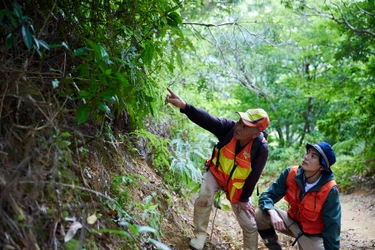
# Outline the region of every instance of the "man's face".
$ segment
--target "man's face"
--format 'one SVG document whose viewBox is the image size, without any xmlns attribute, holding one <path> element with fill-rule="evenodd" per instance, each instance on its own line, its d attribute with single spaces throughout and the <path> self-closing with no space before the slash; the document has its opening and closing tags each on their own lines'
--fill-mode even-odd
<svg viewBox="0 0 375 250">
<path fill-rule="evenodd" d="M 306 171 L 316 172 L 318 169 L 322 167 L 320 163 L 320 155 L 318 151 L 315 148 L 311 147 L 307 150 L 307 151 L 303 159 L 303 161 L 301 167 Z"/>
<path fill-rule="evenodd" d="M 257 137 L 260 133 L 256 127 L 252 127 L 248 126 L 243 123 L 242 119 L 238 119 L 240 120 L 236 122 L 233 136 L 238 140 L 240 141 L 244 141 L 245 142 Z"/>
</svg>

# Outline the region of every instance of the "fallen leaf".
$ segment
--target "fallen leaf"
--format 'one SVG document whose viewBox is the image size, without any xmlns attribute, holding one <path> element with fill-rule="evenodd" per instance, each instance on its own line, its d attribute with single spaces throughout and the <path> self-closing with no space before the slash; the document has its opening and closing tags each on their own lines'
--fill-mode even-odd
<svg viewBox="0 0 375 250">
<path fill-rule="evenodd" d="M 76 221 L 72 223 L 69 227 L 69 229 L 64 239 L 65 242 L 67 242 L 73 238 L 76 233 L 78 229 L 82 228 L 82 226 L 80 222 Z"/>
<path fill-rule="evenodd" d="M 88 217 L 87 219 L 87 223 L 90 224 L 94 224 L 97 220 L 96 214 L 94 212 L 94 214 Z"/>
</svg>

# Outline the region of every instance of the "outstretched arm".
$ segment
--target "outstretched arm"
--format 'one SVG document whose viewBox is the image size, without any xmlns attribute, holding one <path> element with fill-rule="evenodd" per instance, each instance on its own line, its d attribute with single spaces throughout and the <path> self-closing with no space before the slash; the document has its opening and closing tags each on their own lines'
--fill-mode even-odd
<svg viewBox="0 0 375 250">
<path fill-rule="evenodd" d="M 235 122 L 229 119 L 223 118 L 218 118 L 211 115 L 206 111 L 202 109 L 200 109 L 188 104 L 183 100 L 175 93 L 171 89 L 167 88 L 169 93 L 166 97 L 165 104 L 169 103 L 178 108 L 179 108 L 182 113 L 186 114 L 189 119 L 196 124 L 212 133 L 220 140 L 224 138 L 225 136 L 231 129 L 234 126 Z"/>
</svg>

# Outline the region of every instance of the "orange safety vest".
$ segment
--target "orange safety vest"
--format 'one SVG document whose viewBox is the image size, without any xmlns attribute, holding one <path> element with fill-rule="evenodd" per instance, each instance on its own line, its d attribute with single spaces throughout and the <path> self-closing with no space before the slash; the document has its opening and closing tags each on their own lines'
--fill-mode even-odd
<svg viewBox="0 0 375 250">
<path fill-rule="evenodd" d="M 296 183 L 295 176 L 297 175 L 298 167 L 296 166 L 291 168 L 286 181 L 287 186 L 287 190 L 286 194 L 284 198 L 289 204 L 288 215 L 293 219 L 299 222 L 301 226 L 304 233 L 311 234 L 321 234 L 323 230 L 324 226 L 323 218 L 321 212 L 322 210 L 328 195 L 333 186 L 337 185 L 335 181 L 331 180 L 322 185 L 319 191 L 308 191 L 302 199 L 301 202 L 299 198 L 301 191 L 301 187 Z"/>
<path fill-rule="evenodd" d="M 245 181 L 251 172 L 252 171 L 251 164 L 251 156 L 250 154 L 252 145 L 254 140 L 250 141 L 235 157 L 235 152 L 237 140 L 233 137 L 229 143 L 225 145 L 220 149 L 215 147 L 214 152 L 212 158 L 208 159 L 206 163 L 210 170 L 214 176 L 217 182 L 223 189 L 226 193 L 227 199 L 231 201 L 234 204 L 239 202 L 242 191 Z M 219 160 L 217 163 L 217 158 Z"/>
</svg>

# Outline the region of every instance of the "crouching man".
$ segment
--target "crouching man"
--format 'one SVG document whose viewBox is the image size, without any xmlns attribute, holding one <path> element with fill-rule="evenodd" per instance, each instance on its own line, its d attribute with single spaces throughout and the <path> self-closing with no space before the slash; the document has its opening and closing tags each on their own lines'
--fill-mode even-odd
<svg viewBox="0 0 375 250">
<path fill-rule="evenodd" d="M 340 250 L 340 242 L 341 208 L 339 197 L 339 191 L 332 172 L 331 167 L 336 161 L 336 156 L 331 146 L 325 142 L 320 142 L 317 144 L 306 144 L 306 153 L 300 166 L 290 167 L 284 170 L 281 174 L 265 192 L 261 194 L 255 216 L 259 233 L 268 249 L 277 250 L 282 249 L 275 230 L 295 238 L 293 245 L 298 242 L 299 248 L 305 250 Z M 274 206 L 282 197 L 288 202 L 289 206 L 288 212 L 275 208 Z"/>
</svg>

